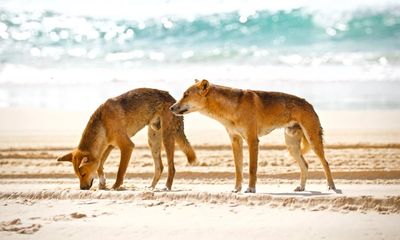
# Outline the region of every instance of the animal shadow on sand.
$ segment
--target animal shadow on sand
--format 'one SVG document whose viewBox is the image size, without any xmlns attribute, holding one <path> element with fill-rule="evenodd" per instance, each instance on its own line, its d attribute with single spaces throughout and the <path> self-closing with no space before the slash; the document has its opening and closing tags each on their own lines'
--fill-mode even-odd
<svg viewBox="0 0 400 240">
<path fill-rule="evenodd" d="M 123 186 L 117 189 L 112 189 L 108 188 L 104 189 L 99 189 L 96 191 L 109 191 L 126 192 L 130 192 L 134 191 L 141 192 L 168 192 L 173 193 L 178 192 L 193 191 L 190 189 L 175 189 L 169 190 L 165 187 L 166 188 L 156 188 L 146 187 L 142 188 L 134 186 L 129 186 L 125 187 Z"/>
<path fill-rule="evenodd" d="M 327 196 L 337 194 L 342 194 L 342 190 L 338 189 L 334 190 L 330 190 L 329 192 L 313 191 L 309 191 L 295 192 L 283 192 L 281 193 L 273 192 L 261 193 L 264 194 L 278 196 L 302 196 L 306 197 L 319 196 Z"/>
</svg>

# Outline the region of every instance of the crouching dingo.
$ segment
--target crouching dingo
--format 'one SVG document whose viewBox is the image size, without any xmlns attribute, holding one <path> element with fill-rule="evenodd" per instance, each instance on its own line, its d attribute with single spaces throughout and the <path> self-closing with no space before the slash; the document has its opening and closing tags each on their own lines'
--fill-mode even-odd
<svg viewBox="0 0 400 240">
<path fill-rule="evenodd" d="M 116 180 L 112 188 L 116 189 L 120 188 L 123 183 L 124 178 L 134 145 L 130 138 L 148 124 L 148 141 L 154 161 L 155 171 L 151 187 L 154 188 L 159 180 L 163 170 L 163 166 L 161 158 L 161 146 L 164 145 L 168 161 L 168 175 L 166 184 L 166 188 L 170 191 L 175 173 L 174 158 L 175 141 L 186 155 L 189 163 L 194 163 L 196 160 L 196 156 L 184 133 L 184 127 L 183 118 L 175 115 L 170 112 L 169 107 L 177 101 L 167 92 L 154 89 L 141 88 L 133 90 L 114 98 L 110 98 L 97 109 L 91 117 L 83 133 L 78 148 L 56 160 L 61 161 L 69 161 L 73 163 L 74 170 L 80 181 L 80 188 L 83 190 L 90 190 L 97 171 L 99 179 L 99 189 L 106 189 L 106 181 L 103 166 L 105 161 L 113 148 L 118 147 L 121 153 L 120 162 Z"/>
<path fill-rule="evenodd" d="M 330 189 L 335 189 L 329 166 L 324 156 L 323 139 L 322 137 L 323 133 L 318 116 L 314 110 L 312 105 L 303 99 L 292 95 L 276 92 L 268 92 L 236 89 L 227 87 L 210 84 L 207 80 L 197 81 L 196 79 L 196 83 L 187 89 L 183 94 L 183 98 L 169 108 L 177 115 L 181 115 L 196 111 L 215 119 L 224 125 L 230 137 L 232 145 L 235 164 L 236 180 L 234 191 L 237 192 L 241 191 L 243 175 L 243 139 L 245 139 L 248 145 L 250 162 L 249 167 L 249 184 L 246 192 L 253 193 L 256 191 L 257 168 L 259 137 L 266 135 L 276 128 L 286 128 L 285 133 L 285 140 L 289 151 L 292 156 L 298 163 L 301 169 L 300 184 L 294 191 L 304 191 L 307 179 L 308 165 L 304 159 L 302 154 L 307 150 L 309 144 L 319 158 L 323 166 L 328 184 Z M 307 147 L 301 149 L 301 143 Z"/>
</svg>

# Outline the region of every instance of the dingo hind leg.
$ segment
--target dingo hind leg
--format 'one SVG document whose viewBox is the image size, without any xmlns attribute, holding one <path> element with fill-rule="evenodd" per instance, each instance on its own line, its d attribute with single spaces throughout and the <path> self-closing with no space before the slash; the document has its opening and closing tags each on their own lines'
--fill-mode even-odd
<svg viewBox="0 0 400 240">
<path fill-rule="evenodd" d="M 168 165 L 168 175 L 166 184 L 166 188 L 169 190 L 171 190 L 174 177 L 175 173 L 174 158 L 174 152 L 175 144 L 174 137 L 172 136 L 164 136 L 167 134 L 163 134 L 163 142 L 167 157 Z"/>
<path fill-rule="evenodd" d="M 163 143 L 165 151 L 166 151 L 168 166 L 168 175 L 166 183 L 166 189 L 171 190 L 174 177 L 175 173 L 174 159 L 175 143 L 175 137 L 174 130 L 175 126 L 172 126 L 171 122 L 172 122 L 170 118 L 165 119 L 165 118 L 161 120 L 162 136 Z M 173 117 L 171 113 L 170 117 Z"/>
<path fill-rule="evenodd" d="M 301 123 L 301 126 L 305 136 L 307 139 L 312 149 L 318 157 L 324 169 L 325 174 L 327 181 L 329 189 L 336 190 L 331 171 L 328 163 L 325 157 L 323 142 L 323 134 L 321 125 L 320 125 L 318 117 L 316 116 L 305 122 Z"/>
<path fill-rule="evenodd" d="M 313 142 L 312 145 L 311 144 L 313 150 L 316 154 L 320 160 L 323 166 L 327 181 L 329 189 L 336 190 L 331 171 L 328 163 L 325 157 L 325 155 L 322 142 L 318 143 L 315 144 Z"/>
<path fill-rule="evenodd" d="M 161 143 L 162 145 L 161 138 L 161 130 L 155 130 L 151 127 L 148 127 L 148 142 L 154 162 L 154 166 L 155 170 L 153 179 L 151 184 L 151 188 L 155 188 L 155 187 L 159 180 L 163 171 L 163 164 L 161 158 Z"/>
<path fill-rule="evenodd" d="M 300 178 L 300 185 L 293 191 L 304 191 L 307 179 L 308 173 L 308 165 L 303 156 L 302 155 L 301 143 L 303 136 L 304 138 L 303 133 L 299 125 L 296 124 L 295 126 L 289 127 L 285 129 L 285 140 L 288 150 L 290 154 L 297 162 L 299 166 L 301 171 Z"/>
</svg>

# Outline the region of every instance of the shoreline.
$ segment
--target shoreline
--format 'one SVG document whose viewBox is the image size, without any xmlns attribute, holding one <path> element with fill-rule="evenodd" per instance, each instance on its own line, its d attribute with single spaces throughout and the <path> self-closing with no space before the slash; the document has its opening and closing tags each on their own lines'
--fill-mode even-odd
<svg viewBox="0 0 400 240">
<path fill-rule="evenodd" d="M 0 108 L 0 148 L 15 147 L 32 147 L 48 146 L 52 147 L 61 146 L 76 146 L 85 127 L 87 122 L 92 114 L 92 110 L 82 111 L 71 111 L 44 109 L 26 108 Z M 400 118 L 400 110 L 384 110 L 366 111 L 360 110 L 358 111 L 317 111 L 320 117 L 321 123 L 324 129 L 324 138 L 326 145 L 345 144 L 396 144 L 400 143 L 400 124 L 397 123 Z M 185 115 L 185 132 L 190 142 L 194 145 L 230 145 L 230 141 L 227 133 L 221 124 L 214 120 L 197 113 Z M 277 129 L 268 135 L 260 138 L 261 145 L 284 145 L 283 129 Z M 132 139 L 136 145 L 147 145 L 147 131 L 142 128 Z"/>
</svg>

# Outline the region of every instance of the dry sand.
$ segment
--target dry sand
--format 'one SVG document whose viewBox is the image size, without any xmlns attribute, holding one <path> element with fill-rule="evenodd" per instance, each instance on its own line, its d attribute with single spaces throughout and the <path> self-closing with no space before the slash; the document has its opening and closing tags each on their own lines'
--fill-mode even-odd
<svg viewBox="0 0 400 240">
<path fill-rule="evenodd" d="M 153 171 L 153 162 L 149 151 L 146 146 L 146 132 L 142 131 L 132 139 L 137 146 L 132 156 L 125 183 L 126 191 L 97 190 L 96 183 L 90 191 L 78 190 L 78 179 L 74 176 L 71 164 L 55 162 L 55 158 L 75 146 L 91 112 L 67 112 L 44 110 L 10 109 L 0 109 L 0 239 L 65 239 L 85 237 L 110 239 L 219 239 L 223 238 L 238 239 L 248 238 L 257 239 L 275 238 L 294 239 L 398 239 L 400 235 L 400 146 L 400 111 L 360 111 L 320 112 L 320 118 L 325 129 L 326 153 L 340 194 L 327 190 L 321 165 L 312 152 L 305 156 L 310 166 L 310 178 L 305 192 L 292 192 L 298 183 L 299 168 L 289 156 L 283 145 L 282 130 L 261 139 L 257 194 L 230 193 L 234 183 L 234 167 L 228 138 L 221 125 L 200 115 L 189 115 L 185 120 L 187 136 L 195 146 L 200 164 L 196 166 L 189 166 L 181 151 L 176 152 L 176 168 L 177 172 L 172 191 L 168 192 L 161 190 L 166 180 L 166 173 L 161 179 L 156 190 L 146 188 L 151 182 Z M 108 186 L 112 186 L 119 161 L 119 151 L 114 150 L 105 165 Z M 245 172 L 248 172 L 248 155 L 245 149 Z M 245 174 L 244 188 L 249 175 Z M 166 166 L 165 154 L 162 160 Z"/>
</svg>

